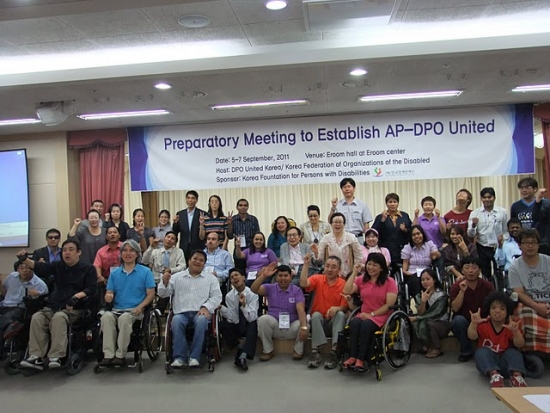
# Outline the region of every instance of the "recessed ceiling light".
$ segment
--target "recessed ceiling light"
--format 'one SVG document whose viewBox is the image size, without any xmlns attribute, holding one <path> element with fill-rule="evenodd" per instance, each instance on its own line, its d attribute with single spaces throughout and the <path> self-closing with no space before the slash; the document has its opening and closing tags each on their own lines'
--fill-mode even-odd
<svg viewBox="0 0 550 413">
<path fill-rule="evenodd" d="M 368 73 L 367 70 L 366 70 L 362 68 L 356 68 L 350 72 L 350 75 L 355 76 L 362 76 Z"/>
<path fill-rule="evenodd" d="M 542 91 L 546 91 L 550 90 L 550 84 L 544 84 L 540 85 L 531 85 L 519 86 L 511 90 L 513 92 L 531 92 Z"/>
<path fill-rule="evenodd" d="M 29 118 L 24 118 L 22 119 L 1 120 L 0 121 L 0 126 L 20 125 L 25 124 L 34 124 L 41 123 L 41 121 L 37 119 Z"/>
<path fill-rule="evenodd" d="M 207 27 L 211 23 L 210 19 L 206 16 L 202 15 L 187 15 L 181 16 L 178 20 L 178 24 L 186 28 L 200 28 Z"/>
<path fill-rule="evenodd" d="M 286 0 L 269 0 L 265 3 L 265 7 L 270 10 L 274 11 L 281 10 L 287 7 L 287 3 L 288 4 Z"/>
<path fill-rule="evenodd" d="M 109 119 L 131 117 L 153 116 L 162 115 L 166 115 L 171 113 L 163 108 L 158 110 L 133 111 L 125 112 L 115 112 L 105 113 L 85 114 L 79 115 L 76 117 L 86 120 L 96 120 Z"/>
<path fill-rule="evenodd" d="M 173 87 L 169 84 L 162 82 L 155 84 L 155 86 L 154 87 L 160 90 L 168 90 L 172 88 Z"/>
<path fill-rule="evenodd" d="M 463 92 L 460 90 L 455 90 L 451 91 L 446 91 L 424 92 L 393 94 L 381 95 L 363 96 L 359 98 L 359 102 L 371 102 L 382 101 L 397 100 L 418 99 L 427 98 L 450 97 L 455 97 L 459 96 Z"/>
<path fill-rule="evenodd" d="M 265 102 L 243 103 L 231 104 L 217 105 L 211 106 L 212 109 L 218 111 L 230 110 L 251 109 L 267 108 L 271 107 L 282 106 L 296 106 L 309 105 L 309 100 L 305 99 L 300 99 L 298 100 L 293 100 L 273 101 Z"/>
</svg>

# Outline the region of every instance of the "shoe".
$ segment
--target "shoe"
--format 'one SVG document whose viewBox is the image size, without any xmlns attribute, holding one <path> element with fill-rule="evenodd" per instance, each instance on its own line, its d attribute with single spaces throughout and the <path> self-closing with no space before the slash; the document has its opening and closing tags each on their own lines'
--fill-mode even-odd
<svg viewBox="0 0 550 413">
<path fill-rule="evenodd" d="M 97 366 L 106 367 L 110 366 L 113 360 L 113 358 L 105 358 L 99 362 Z"/>
<path fill-rule="evenodd" d="M 42 358 L 37 356 L 31 355 L 25 360 L 21 361 L 20 366 L 20 367 L 41 370 L 45 369 L 44 368 L 44 362 Z"/>
<path fill-rule="evenodd" d="M 274 351 L 272 351 L 268 353 L 264 353 L 259 357 L 260 361 L 268 361 L 272 359 L 275 355 Z"/>
<path fill-rule="evenodd" d="M 346 361 L 342 363 L 343 368 L 348 369 L 353 369 L 357 360 L 356 359 L 356 358 L 351 357 L 346 360 Z"/>
<path fill-rule="evenodd" d="M 190 358 L 189 361 L 189 367 L 192 368 L 196 368 L 200 366 L 200 364 L 198 360 L 193 358 Z"/>
<path fill-rule="evenodd" d="M 473 356 L 472 352 L 467 354 L 460 354 L 458 358 L 458 361 L 461 362 L 466 362 L 470 360 Z"/>
<path fill-rule="evenodd" d="M 514 375 L 510 377 L 509 382 L 510 386 L 513 387 L 527 387 L 527 384 L 522 375 Z"/>
<path fill-rule="evenodd" d="M 355 365 L 354 367 L 355 371 L 362 373 L 366 372 L 365 366 L 363 361 L 358 359 L 357 361 L 356 359 Z"/>
<path fill-rule="evenodd" d="M 293 351 L 292 358 L 294 360 L 302 360 L 303 358 L 303 354 L 300 354 L 295 351 Z"/>
<path fill-rule="evenodd" d="M 248 371 L 248 367 L 247 364 L 246 359 L 242 358 L 237 358 L 234 363 L 236 367 L 244 371 Z"/>
<path fill-rule="evenodd" d="M 323 359 L 320 353 L 318 352 L 316 352 L 311 354 L 309 359 L 308 362 L 308 368 L 315 368 L 319 367 L 323 360 Z"/>
<path fill-rule="evenodd" d="M 324 364 L 324 369 L 330 370 L 336 368 L 338 364 L 338 356 L 333 350 L 328 356 Z"/>
<path fill-rule="evenodd" d="M 183 359 L 181 358 L 177 358 L 171 363 L 171 367 L 174 368 L 182 368 L 187 366 L 187 362 Z"/>
<path fill-rule="evenodd" d="M 432 359 L 439 357 L 443 355 L 443 352 L 439 349 L 431 349 L 425 354 L 425 358 Z"/>
<path fill-rule="evenodd" d="M 126 364 L 126 360 L 123 358 L 116 357 L 112 360 L 111 364 L 116 367 L 124 367 Z"/>
<path fill-rule="evenodd" d="M 19 334 L 24 328 L 25 326 L 24 324 L 18 321 L 14 321 L 9 324 L 4 333 L 3 337 L 7 342 L 7 340 L 12 338 Z"/>
<path fill-rule="evenodd" d="M 49 362 L 48 367 L 50 369 L 54 369 L 61 368 L 61 363 L 59 358 L 49 358 Z"/>
<path fill-rule="evenodd" d="M 502 376 L 498 373 L 496 373 L 491 376 L 490 381 L 491 388 L 499 388 L 504 387 L 504 383 L 503 376 Z"/>
</svg>

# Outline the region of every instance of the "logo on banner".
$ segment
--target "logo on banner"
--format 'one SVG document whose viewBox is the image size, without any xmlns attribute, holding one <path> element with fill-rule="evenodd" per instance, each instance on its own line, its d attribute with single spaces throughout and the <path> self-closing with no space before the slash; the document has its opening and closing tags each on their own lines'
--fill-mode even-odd
<svg viewBox="0 0 550 413">
<path fill-rule="evenodd" d="M 375 177 L 381 177 L 383 173 L 381 168 L 377 167 L 374 169 L 375 175 Z"/>
</svg>

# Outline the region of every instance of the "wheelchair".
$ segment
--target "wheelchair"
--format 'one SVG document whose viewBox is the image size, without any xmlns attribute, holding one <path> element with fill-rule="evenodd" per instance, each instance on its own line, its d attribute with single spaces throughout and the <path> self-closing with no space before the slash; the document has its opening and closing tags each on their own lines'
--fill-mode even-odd
<svg viewBox="0 0 550 413">
<path fill-rule="evenodd" d="M 150 361 L 157 361 L 162 348 L 162 339 L 161 314 L 159 310 L 150 305 L 145 309 L 144 314 L 141 320 L 136 320 L 132 326 L 132 331 L 128 348 L 128 353 L 133 352 L 133 356 L 134 364 L 128 366 L 133 368 L 137 367 L 139 373 L 143 373 L 143 367 L 142 352 L 146 352 Z M 98 364 L 104 359 L 102 349 L 103 342 L 101 332 L 98 337 L 97 347 L 98 349 L 98 361 L 93 370 L 96 375 L 103 371 L 118 366 L 102 366 Z"/>
<path fill-rule="evenodd" d="M 206 366 L 209 372 L 214 372 L 216 363 L 221 359 L 222 353 L 221 335 L 219 333 L 219 323 L 221 319 L 221 314 L 217 309 L 208 322 L 208 326 L 206 331 L 202 354 L 206 359 Z M 165 367 L 165 371 L 167 375 L 171 374 L 174 369 L 171 365 L 172 361 L 173 347 L 171 325 L 174 314 L 172 310 L 171 310 L 167 318 L 165 328 L 165 352 L 166 358 Z M 187 325 L 186 332 L 186 338 L 188 343 L 191 343 L 193 338 L 194 330 L 193 322 L 191 322 Z"/>
</svg>

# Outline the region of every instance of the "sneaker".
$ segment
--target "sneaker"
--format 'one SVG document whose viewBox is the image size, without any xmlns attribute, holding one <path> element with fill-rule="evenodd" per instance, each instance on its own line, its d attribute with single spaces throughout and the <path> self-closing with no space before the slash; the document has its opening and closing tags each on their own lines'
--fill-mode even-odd
<svg viewBox="0 0 550 413">
<path fill-rule="evenodd" d="M 295 351 L 293 351 L 292 358 L 294 360 L 302 360 L 303 358 L 303 353 L 301 354 Z"/>
<path fill-rule="evenodd" d="M 509 383 L 511 387 L 527 387 L 527 384 L 522 375 L 514 375 L 509 379 Z"/>
<path fill-rule="evenodd" d="M 504 387 L 504 383 L 503 376 L 498 373 L 496 373 L 491 376 L 490 381 L 491 388 L 497 388 Z"/>
<path fill-rule="evenodd" d="M 312 353 L 309 359 L 308 364 L 308 368 L 317 368 L 322 363 L 323 359 L 320 353 L 318 352 L 314 352 L 316 353 Z"/>
<path fill-rule="evenodd" d="M 44 362 L 42 358 L 37 356 L 31 355 L 25 360 L 21 361 L 20 366 L 24 368 L 30 368 L 39 370 L 43 370 L 44 368 Z"/>
<path fill-rule="evenodd" d="M 472 352 L 467 354 L 460 354 L 458 358 L 458 361 L 461 362 L 466 362 L 470 360 L 473 356 Z"/>
<path fill-rule="evenodd" d="M 338 362 L 338 357 L 337 355 L 333 350 L 328 356 L 324 364 L 324 369 L 328 369 L 328 370 L 337 368 Z"/>
<path fill-rule="evenodd" d="M 177 358 L 171 363 L 171 367 L 176 368 L 182 368 L 186 366 L 187 364 L 184 359 L 180 358 Z"/>
<path fill-rule="evenodd" d="M 50 369 L 54 369 L 61 368 L 61 363 L 59 358 L 49 358 L 49 362 L 48 367 Z"/>
<path fill-rule="evenodd" d="M 189 361 L 189 367 L 192 368 L 196 368 L 200 366 L 200 364 L 198 360 L 193 358 L 190 358 Z"/>
</svg>

